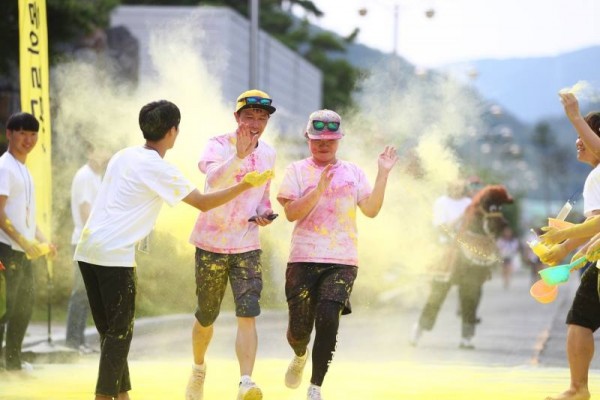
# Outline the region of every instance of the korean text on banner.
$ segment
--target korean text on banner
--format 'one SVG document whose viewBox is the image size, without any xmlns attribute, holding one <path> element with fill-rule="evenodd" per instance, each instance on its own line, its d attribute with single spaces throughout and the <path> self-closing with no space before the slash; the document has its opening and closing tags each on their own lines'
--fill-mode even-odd
<svg viewBox="0 0 600 400">
<path fill-rule="evenodd" d="M 37 225 L 50 241 L 51 228 L 52 193 L 51 156 L 51 132 L 49 86 L 48 38 L 47 29 L 46 6 L 45 0 L 19 0 L 19 27 L 21 110 L 30 113 L 36 117 L 40 123 L 39 137 L 37 145 L 27 159 L 27 164 L 32 174 L 34 180 L 36 196 L 36 217 Z"/>
</svg>

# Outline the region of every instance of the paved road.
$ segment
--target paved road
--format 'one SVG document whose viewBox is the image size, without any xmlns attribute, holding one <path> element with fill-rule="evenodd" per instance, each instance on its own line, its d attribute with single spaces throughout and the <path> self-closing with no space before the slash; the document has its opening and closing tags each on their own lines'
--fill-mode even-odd
<svg viewBox="0 0 600 400">
<path fill-rule="evenodd" d="M 578 283 L 577 276 L 573 275 L 569 283 L 561 286 L 557 300 L 550 304 L 538 304 L 529 295 L 530 278 L 525 270 L 515 274 L 512 285 L 508 290 L 504 290 L 497 275 L 484 286 L 484 294 L 479 314 L 482 318 L 475 340 L 476 350 L 462 350 L 458 348 L 460 332 L 460 321 L 456 315 L 457 299 L 456 289 L 452 289 L 442 309 L 434 331 L 425 333 L 417 348 L 409 346 L 408 341 L 411 328 L 420 311 L 416 308 L 407 309 L 391 304 L 380 307 L 367 307 L 354 304 L 354 313 L 342 318 L 336 360 L 403 361 L 438 364 L 463 364 L 505 366 L 537 365 L 551 367 L 566 367 L 565 340 L 566 329 L 564 319 Z M 158 318 L 144 318 L 137 320 L 130 356 L 130 360 L 144 360 L 169 359 L 191 357 L 191 327 L 193 320 L 191 315 L 172 315 Z M 285 311 L 266 310 L 258 319 L 259 341 L 259 358 L 289 359 L 291 353 L 285 340 L 286 318 Z M 235 318 L 231 312 L 224 312 L 218 319 L 208 357 L 234 358 Z M 47 338 L 45 324 L 33 324 L 26 339 L 26 344 L 33 345 Z M 53 326 L 53 342 L 59 345 L 64 338 L 64 326 Z M 97 339 L 93 328 L 87 328 L 89 340 L 93 345 Z M 593 362 L 593 368 L 600 368 L 600 359 Z"/>
</svg>

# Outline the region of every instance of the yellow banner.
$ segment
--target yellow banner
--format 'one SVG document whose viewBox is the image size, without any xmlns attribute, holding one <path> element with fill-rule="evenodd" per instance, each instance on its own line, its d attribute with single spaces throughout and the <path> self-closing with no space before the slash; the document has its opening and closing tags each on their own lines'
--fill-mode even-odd
<svg viewBox="0 0 600 400">
<path fill-rule="evenodd" d="M 51 132 L 49 86 L 48 40 L 47 29 L 46 6 L 45 0 L 19 0 L 19 23 L 21 111 L 33 114 L 40 123 L 39 137 L 37 145 L 27 158 L 27 164 L 33 176 L 36 194 L 36 218 L 38 227 L 48 240 L 51 240 L 52 182 L 51 167 Z"/>
</svg>

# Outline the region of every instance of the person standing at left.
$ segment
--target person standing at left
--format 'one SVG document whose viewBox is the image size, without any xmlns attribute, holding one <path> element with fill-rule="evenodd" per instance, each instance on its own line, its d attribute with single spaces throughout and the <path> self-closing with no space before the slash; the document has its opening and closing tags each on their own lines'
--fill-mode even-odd
<svg viewBox="0 0 600 400">
<path fill-rule="evenodd" d="M 33 269 L 31 261 L 49 252 L 53 257 L 56 253 L 56 247 L 49 243 L 36 224 L 36 203 L 33 179 L 25 164 L 29 154 L 34 148 L 38 140 L 39 123 L 35 117 L 28 113 L 20 112 L 10 116 L 6 125 L 6 134 L 8 141 L 8 150 L 0 158 L 0 262 L 5 266 L 6 294 L 6 313 L 0 321 L 0 350 L 2 345 L 5 328 L 6 328 L 5 366 L 7 370 L 22 370 L 21 348 L 26 331 L 32 315 L 35 293 Z"/>
</svg>

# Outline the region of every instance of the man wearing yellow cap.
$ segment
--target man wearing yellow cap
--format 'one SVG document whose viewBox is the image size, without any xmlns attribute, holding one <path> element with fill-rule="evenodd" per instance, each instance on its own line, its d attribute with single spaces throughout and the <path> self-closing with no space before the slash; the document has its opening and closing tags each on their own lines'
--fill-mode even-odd
<svg viewBox="0 0 600 400">
<path fill-rule="evenodd" d="M 221 207 L 199 214 L 189 241 L 196 246 L 195 259 L 197 306 L 192 334 L 194 363 L 186 391 L 186 400 L 203 400 L 203 388 L 206 371 L 205 355 L 213 333 L 213 325 L 218 315 L 228 280 L 234 297 L 238 327 L 235 347 L 240 369 L 238 400 L 262 400 L 262 392 L 251 378 L 257 350 L 257 336 L 254 318 L 260 314 L 259 301 L 262 289 L 259 228 L 270 224 L 274 216 L 270 201 L 270 184 L 247 191 L 245 195 Z M 247 173 L 253 171 L 262 172 L 273 169 L 275 161 L 275 150 L 260 139 L 270 117 L 276 110 L 269 95 L 261 90 L 250 90 L 241 94 L 237 99 L 234 116 L 238 126 L 236 130 L 210 139 L 198 163 L 200 171 L 206 175 L 205 191 L 210 192 L 237 182 Z"/>
</svg>

